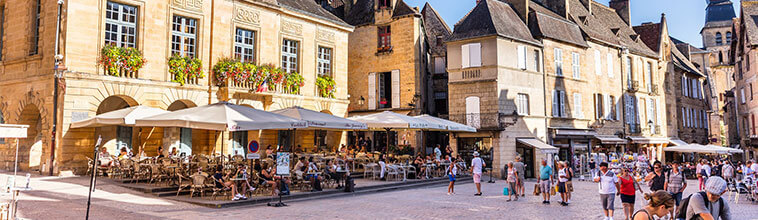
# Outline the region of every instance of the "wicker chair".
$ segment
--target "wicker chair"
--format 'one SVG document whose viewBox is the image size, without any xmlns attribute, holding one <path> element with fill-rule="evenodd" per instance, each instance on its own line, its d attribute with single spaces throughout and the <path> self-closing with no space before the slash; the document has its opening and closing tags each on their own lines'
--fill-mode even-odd
<svg viewBox="0 0 758 220">
<path fill-rule="evenodd" d="M 177 191 L 177 196 L 179 196 L 180 192 L 184 189 L 190 188 L 190 198 L 192 198 L 195 193 L 199 192 L 202 198 L 206 189 L 212 185 L 206 184 L 208 177 L 207 175 L 203 173 L 196 173 L 188 177 L 180 176 L 179 188 Z M 182 180 L 188 180 L 188 182 L 182 185 Z"/>
</svg>

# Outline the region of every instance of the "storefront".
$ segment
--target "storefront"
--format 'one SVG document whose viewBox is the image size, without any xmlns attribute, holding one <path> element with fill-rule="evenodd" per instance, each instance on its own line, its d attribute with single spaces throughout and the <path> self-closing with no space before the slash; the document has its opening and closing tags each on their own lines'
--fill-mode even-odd
<svg viewBox="0 0 758 220">
<path fill-rule="evenodd" d="M 526 166 L 525 171 L 525 178 L 536 178 L 537 170 L 541 165 L 541 160 L 547 160 L 547 163 L 552 165 L 554 162 L 554 156 L 559 152 L 558 148 L 551 146 L 538 139 L 534 138 L 517 138 L 516 149 L 517 153 L 523 158 L 523 161 Z"/>
</svg>

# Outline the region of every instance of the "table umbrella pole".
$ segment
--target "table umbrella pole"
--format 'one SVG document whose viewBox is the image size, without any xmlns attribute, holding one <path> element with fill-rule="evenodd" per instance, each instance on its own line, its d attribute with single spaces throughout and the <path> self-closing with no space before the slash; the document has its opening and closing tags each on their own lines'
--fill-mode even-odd
<svg viewBox="0 0 758 220">
<path fill-rule="evenodd" d="M 390 144 L 390 129 L 388 128 L 384 129 L 386 130 L 386 143 L 385 154 L 387 154 L 389 150 Z"/>
</svg>

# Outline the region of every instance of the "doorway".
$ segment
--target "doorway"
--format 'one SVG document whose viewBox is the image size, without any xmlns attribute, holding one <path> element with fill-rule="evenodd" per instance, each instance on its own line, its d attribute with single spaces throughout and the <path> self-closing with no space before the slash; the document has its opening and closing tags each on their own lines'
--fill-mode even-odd
<svg viewBox="0 0 758 220">
<path fill-rule="evenodd" d="M 525 169 L 524 174 L 525 178 L 535 178 L 534 168 L 535 166 L 535 161 L 534 148 L 530 147 L 526 147 L 522 145 L 518 146 L 517 146 L 516 150 L 518 155 L 520 155 L 525 165 Z"/>
</svg>

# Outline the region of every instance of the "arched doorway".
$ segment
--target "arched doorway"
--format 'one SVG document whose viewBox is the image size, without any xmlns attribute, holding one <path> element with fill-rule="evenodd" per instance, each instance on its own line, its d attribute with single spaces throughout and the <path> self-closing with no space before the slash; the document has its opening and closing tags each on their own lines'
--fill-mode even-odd
<svg viewBox="0 0 758 220">
<path fill-rule="evenodd" d="M 27 138 L 19 139 L 19 148 L 18 163 L 20 169 L 30 171 L 41 169 L 42 153 L 44 144 L 43 143 L 43 132 L 41 132 L 42 126 L 41 119 L 41 115 L 38 107 L 32 103 L 23 108 L 18 124 L 28 125 L 29 127 L 27 131 Z"/>
<path fill-rule="evenodd" d="M 95 139 L 98 135 L 103 138 L 104 143 L 103 145 L 111 155 L 118 155 L 120 149 L 126 148 L 128 152 L 133 152 L 133 146 L 134 130 L 132 127 L 122 126 L 107 126 L 103 127 L 99 127 L 95 129 Z M 130 107 L 137 106 L 138 102 L 131 97 L 120 95 L 113 95 L 115 96 L 110 96 L 105 99 L 99 104 L 96 114 L 101 114 Z"/>
<path fill-rule="evenodd" d="M 192 155 L 193 149 L 193 133 L 194 133 L 193 129 L 187 128 L 165 128 L 164 131 L 164 140 L 169 140 L 164 143 L 169 143 L 169 147 L 164 147 L 166 151 L 171 152 L 175 147 L 178 155 L 183 154 L 187 156 Z M 176 100 L 166 109 L 169 111 L 175 111 L 198 106 L 195 103 L 189 100 Z"/>
</svg>

